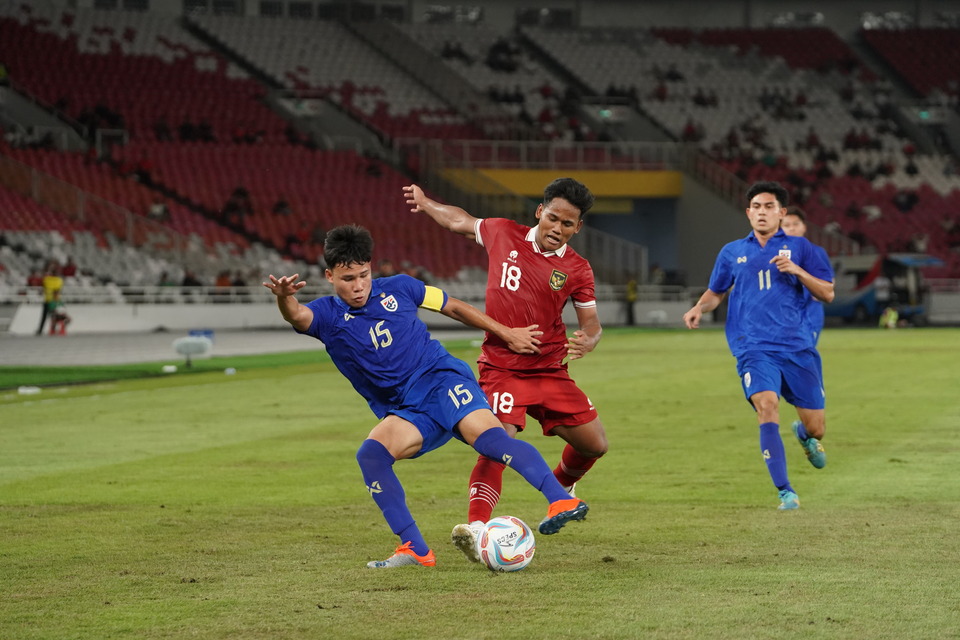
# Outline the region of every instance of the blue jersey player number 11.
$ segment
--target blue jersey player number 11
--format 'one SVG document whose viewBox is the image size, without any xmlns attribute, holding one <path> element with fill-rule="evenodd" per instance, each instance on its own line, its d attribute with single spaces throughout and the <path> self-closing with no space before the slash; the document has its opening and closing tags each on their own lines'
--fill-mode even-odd
<svg viewBox="0 0 960 640">
<path fill-rule="evenodd" d="M 755 410 L 759 422 L 761 453 L 780 498 L 780 510 L 791 510 L 799 507 L 799 499 L 788 478 L 784 447 L 779 431 L 779 404 L 781 396 L 797 409 L 799 420 L 793 423 L 794 433 L 814 467 L 822 468 L 827 461 L 821 442 L 825 432 L 825 394 L 820 356 L 815 346 L 820 327 L 812 327 L 808 309 L 811 297 L 829 303 L 834 297 L 833 272 L 824 252 L 803 237 L 789 236 L 779 227 L 788 203 L 788 192 L 776 182 L 761 182 L 751 186 L 747 193 L 747 214 L 752 230 L 745 238 L 728 243 L 718 254 L 707 290 L 683 318 L 687 328 L 698 329 L 703 313 L 714 311 L 729 294 L 725 331 L 729 347 L 736 360 L 744 395 Z"/>
</svg>

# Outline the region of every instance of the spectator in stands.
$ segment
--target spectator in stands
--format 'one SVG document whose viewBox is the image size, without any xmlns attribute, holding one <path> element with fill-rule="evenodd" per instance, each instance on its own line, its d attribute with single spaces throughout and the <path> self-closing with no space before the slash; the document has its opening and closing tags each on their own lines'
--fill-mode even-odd
<svg viewBox="0 0 960 640">
<path fill-rule="evenodd" d="M 165 287 L 176 286 L 176 281 L 169 275 L 167 271 L 163 271 L 160 276 L 158 280 L 158 286 Z"/>
<path fill-rule="evenodd" d="M 861 210 L 859 204 L 853 199 L 848 205 L 845 211 L 846 217 L 855 220 L 859 219 L 861 215 Z"/>
<path fill-rule="evenodd" d="M 383 171 L 382 164 L 382 160 L 377 152 L 371 149 L 365 149 L 363 155 L 365 162 L 364 170 L 366 174 L 371 177 L 380 177 Z"/>
<path fill-rule="evenodd" d="M 76 276 L 78 268 L 72 257 L 68 257 L 66 262 L 63 266 L 61 270 L 61 275 L 65 278 L 71 278 Z"/>
<path fill-rule="evenodd" d="M 323 225 L 318 222 L 314 227 L 311 233 L 310 238 L 311 242 L 322 247 L 326 239 L 327 234 L 325 229 Z"/>
<path fill-rule="evenodd" d="M 692 97 L 692 101 L 694 105 L 704 107 L 708 107 L 708 100 L 707 96 L 702 87 L 697 87 L 696 91 Z"/>
<path fill-rule="evenodd" d="M 186 269 L 180 286 L 187 287 L 196 287 L 203 286 L 203 284 L 192 270 Z"/>
<path fill-rule="evenodd" d="M 488 67 L 496 71 L 511 73 L 517 70 L 519 64 L 517 58 L 520 52 L 517 45 L 504 37 L 499 37 L 491 46 L 488 51 L 485 61 Z"/>
<path fill-rule="evenodd" d="M 462 45 L 458 40 L 451 40 L 447 39 L 444 43 L 441 50 L 441 57 L 445 59 L 460 59 L 468 65 L 473 64 L 473 58 L 467 54 Z"/>
<path fill-rule="evenodd" d="M 152 220 L 163 223 L 164 222 L 169 222 L 171 218 L 169 209 L 166 203 L 158 197 L 149 205 L 147 216 Z"/>
<path fill-rule="evenodd" d="M 37 269 L 33 269 L 28 276 L 25 284 L 29 287 L 43 287 L 43 274 L 41 270 Z"/>
<path fill-rule="evenodd" d="M 681 140 L 684 142 L 697 142 L 704 138 L 704 131 L 702 125 L 694 121 L 692 117 L 689 117 L 681 133 Z"/>
<path fill-rule="evenodd" d="M 960 216 L 953 218 L 945 218 L 941 223 L 946 234 L 946 245 L 952 250 L 960 249 Z"/>
<path fill-rule="evenodd" d="M 902 213 L 908 213 L 913 209 L 919 200 L 917 193 L 911 190 L 905 189 L 899 189 L 892 199 L 892 201 L 895 207 Z"/>
<path fill-rule="evenodd" d="M 911 246 L 912 250 L 918 253 L 926 253 L 929 247 L 929 242 L 930 238 L 928 233 L 915 233 L 911 238 Z"/>
<path fill-rule="evenodd" d="M 665 80 L 672 82 L 676 82 L 683 81 L 686 77 L 680 72 L 675 63 L 671 63 L 668 68 L 665 74 Z"/>
<path fill-rule="evenodd" d="M 829 179 L 833 177 L 833 173 L 832 171 L 826 162 L 818 162 L 816 166 L 815 173 L 816 178 L 820 181 L 824 181 Z"/>
<path fill-rule="evenodd" d="M 410 260 L 402 260 L 400 264 L 400 273 L 413 277 L 427 284 L 431 281 L 432 277 L 425 267 L 417 265 L 414 265 Z"/>
<path fill-rule="evenodd" d="M 156 141 L 162 142 L 173 141 L 173 135 L 169 125 L 165 117 L 161 116 L 153 125 L 153 130 Z"/>
<path fill-rule="evenodd" d="M 272 207 L 272 211 L 273 215 L 288 216 L 292 214 L 292 210 L 289 203 L 284 196 L 281 195 Z"/>
<path fill-rule="evenodd" d="M 873 204 L 867 204 L 862 207 L 862 212 L 864 215 L 867 222 L 874 222 L 882 217 L 882 210 L 877 205 Z"/>
<path fill-rule="evenodd" d="M 378 264 L 378 269 L 376 277 L 389 277 L 397 274 L 397 271 L 392 261 L 388 259 L 381 259 Z"/>
<path fill-rule="evenodd" d="M 197 129 L 193 122 L 188 118 L 181 122 L 178 128 L 179 137 L 181 142 L 189 142 L 197 140 Z"/>
<path fill-rule="evenodd" d="M 244 186 L 236 186 L 224 206 L 222 212 L 222 217 L 226 225 L 237 227 L 242 226 L 244 217 L 253 213 L 253 208 L 249 192 Z"/>
</svg>

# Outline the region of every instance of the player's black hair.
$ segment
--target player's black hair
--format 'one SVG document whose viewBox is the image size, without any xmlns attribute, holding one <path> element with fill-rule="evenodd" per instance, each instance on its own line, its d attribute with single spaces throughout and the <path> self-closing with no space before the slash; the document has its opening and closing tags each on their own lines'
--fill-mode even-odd
<svg viewBox="0 0 960 640">
<path fill-rule="evenodd" d="M 789 193 L 780 183 L 772 181 L 760 181 L 751 185 L 746 194 L 746 198 L 748 206 L 750 202 L 757 195 L 763 193 L 769 193 L 774 195 L 781 207 L 786 208 L 789 204 Z"/>
<path fill-rule="evenodd" d="M 341 225 L 330 230 L 326 237 L 324 244 L 324 260 L 327 264 L 327 268 L 332 269 L 337 266 L 349 266 L 353 264 L 363 264 L 371 261 L 374 243 L 370 231 L 358 225 Z"/>
<path fill-rule="evenodd" d="M 565 177 L 556 179 L 545 188 L 544 193 L 543 203 L 548 204 L 555 198 L 563 198 L 579 209 L 581 217 L 587 213 L 594 203 L 595 199 L 590 190 L 585 185 L 574 179 Z"/>
<path fill-rule="evenodd" d="M 802 211 L 796 208 L 790 207 L 787 211 L 785 215 L 791 215 L 797 217 L 802 223 L 806 224 L 805 216 Z"/>
</svg>

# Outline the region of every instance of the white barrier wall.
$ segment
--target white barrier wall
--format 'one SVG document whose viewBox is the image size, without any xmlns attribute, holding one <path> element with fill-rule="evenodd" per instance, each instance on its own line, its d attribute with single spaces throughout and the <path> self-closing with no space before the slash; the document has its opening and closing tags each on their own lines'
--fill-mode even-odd
<svg viewBox="0 0 960 640">
<path fill-rule="evenodd" d="M 274 303 L 233 304 L 198 303 L 193 304 L 74 304 L 67 309 L 72 319 L 67 333 L 104 333 L 149 332 L 161 330 L 182 331 L 197 329 L 254 329 L 287 327 Z M 680 325 L 682 314 L 690 307 L 687 303 L 673 302 L 639 303 L 635 304 L 635 320 L 637 325 Z M 27 335 L 35 333 L 39 324 L 41 309 L 40 304 L 20 304 L 13 316 L 7 331 L 14 334 Z M 621 325 L 625 320 L 625 310 L 622 302 L 599 302 L 598 306 L 601 322 L 608 326 Z M 437 313 L 421 310 L 420 316 L 429 326 L 441 328 L 459 326 L 457 322 Z M 564 313 L 564 322 L 574 329 L 577 325 L 575 312 L 569 304 Z"/>
</svg>

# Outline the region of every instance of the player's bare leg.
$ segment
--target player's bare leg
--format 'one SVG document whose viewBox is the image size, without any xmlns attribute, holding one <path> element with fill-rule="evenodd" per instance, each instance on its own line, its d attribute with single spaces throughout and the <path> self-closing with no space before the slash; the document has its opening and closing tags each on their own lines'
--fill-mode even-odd
<svg viewBox="0 0 960 640">
<path fill-rule="evenodd" d="M 598 417 L 590 422 L 576 426 L 557 426 L 552 429 L 551 433 L 563 439 L 567 444 L 562 453 L 560 462 L 553 472 L 560 484 L 573 496 L 575 485 L 608 450 L 608 443 L 603 425 Z"/>
<path fill-rule="evenodd" d="M 805 409 L 797 407 L 797 412 L 800 420 L 794 422 L 792 428 L 795 435 L 802 447 L 811 465 L 819 469 L 826 465 L 826 454 L 821 442 L 825 434 L 825 411 L 821 409 Z"/>
</svg>

